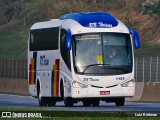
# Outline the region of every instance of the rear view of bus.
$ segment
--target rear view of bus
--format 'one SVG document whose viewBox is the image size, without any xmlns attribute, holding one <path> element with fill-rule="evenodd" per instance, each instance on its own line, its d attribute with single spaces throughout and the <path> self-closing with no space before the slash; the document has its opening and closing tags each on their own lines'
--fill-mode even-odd
<svg viewBox="0 0 160 120">
<path fill-rule="evenodd" d="M 59 28 L 59 51 L 56 52 L 58 58 L 54 58 L 60 60 L 58 81 L 59 82 L 58 87 L 59 91 L 57 96 L 52 95 L 48 96 L 43 96 L 50 98 L 55 102 L 64 101 L 65 106 L 73 106 L 73 104 L 82 101 L 84 106 L 99 106 L 100 101 L 115 102 L 116 106 L 123 106 L 125 102 L 125 97 L 133 97 L 135 93 L 134 63 L 134 54 L 133 50 L 140 47 L 140 43 L 139 38 L 137 31 L 127 27 L 113 16 L 111 14 L 100 12 L 90 12 L 88 13 L 76 13 L 63 15 L 59 20 L 61 24 Z M 67 57 L 63 56 L 66 51 Z M 62 39 L 65 39 L 65 42 L 62 42 Z M 61 46 L 65 46 L 63 50 Z"/>
</svg>

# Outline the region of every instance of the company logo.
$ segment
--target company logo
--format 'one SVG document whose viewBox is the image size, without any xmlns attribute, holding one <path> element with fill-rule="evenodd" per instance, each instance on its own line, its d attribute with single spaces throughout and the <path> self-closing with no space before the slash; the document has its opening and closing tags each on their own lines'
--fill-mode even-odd
<svg viewBox="0 0 160 120">
<path fill-rule="evenodd" d="M 2 112 L 2 114 L 1 118 L 11 118 L 12 116 L 11 112 Z"/>
<path fill-rule="evenodd" d="M 102 23 L 104 22 L 97 22 L 99 23 L 93 22 L 95 23 L 89 23 L 89 27 L 93 28 L 97 28 L 95 27 L 100 28 L 111 28 L 112 26 L 112 24 Z"/>
<path fill-rule="evenodd" d="M 108 24 L 101 22 L 98 23 L 99 27 L 103 27 L 110 28 L 112 27 L 112 24 Z"/>
<path fill-rule="evenodd" d="M 49 64 L 49 59 L 46 58 L 45 55 L 41 55 L 43 56 L 40 56 L 40 65 L 43 66 L 48 66 Z"/>
<path fill-rule="evenodd" d="M 84 78 L 85 83 L 86 82 L 91 81 L 99 81 L 99 79 L 89 78 Z"/>
<path fill-rule="evenodd" d="M 27 112 L 29 113 L 25 112 L 27 113 L 12 112 L 2 112 L 1 117 L 2 118 L 46 118 L 44 117 L 43 117 L 41 113 L 37 113 Z"/>
<path fill-rule="evenodd" d="M 89 27 L 93 27 L 93 28 L 97 27 L 97 23 L 89 23 Z"/>
</svg>

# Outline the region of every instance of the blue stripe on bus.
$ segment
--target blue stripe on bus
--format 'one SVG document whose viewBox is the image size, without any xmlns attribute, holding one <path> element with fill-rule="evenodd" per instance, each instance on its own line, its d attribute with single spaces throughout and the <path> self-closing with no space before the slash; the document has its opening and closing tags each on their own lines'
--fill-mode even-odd
<svg viewBox="0 0 160 120">
<path fill-rule="evenodd" d="M 37 52 L 33 52 L 34 64 L 34 85 L 36 82 L 36 72 L 37 68 L 35 67 L 37 67 L 36 62 L 37 64 Z"/>
<path fill-rule="evenodd" d="M 51 96 L 55 96 L 53 95 L 54 91 L 53 85 L 54 81 L 54 71 L 52 70 L 51 83 Z"/>
</svg>

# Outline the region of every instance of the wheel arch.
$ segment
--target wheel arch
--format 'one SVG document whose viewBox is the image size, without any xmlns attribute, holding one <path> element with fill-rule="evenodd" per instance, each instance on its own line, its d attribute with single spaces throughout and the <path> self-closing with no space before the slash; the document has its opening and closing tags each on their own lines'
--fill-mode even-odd
<svg viewBox="0 0 160 120">
<path fill-rule="evenodd" d="M 64 89 L 64 78 L 62 77 L 61 76 L 60 83 L 60 88 L 59 86 L 60 90 L 60 96 L 63 97 L 64 97 L 64 93 L 62 93 L 62 92 L 66 91 Z M 63 89 L 63 91 L 61 90 Z M 62 88 L 62 87 L 63 87 L 63 88 Z"/>
<path fill-rule="evenodd" d="M 38 98 L 38 93 L 41 86 L 40 78 L 36 79 L 36 92 Z"/>
</svg>

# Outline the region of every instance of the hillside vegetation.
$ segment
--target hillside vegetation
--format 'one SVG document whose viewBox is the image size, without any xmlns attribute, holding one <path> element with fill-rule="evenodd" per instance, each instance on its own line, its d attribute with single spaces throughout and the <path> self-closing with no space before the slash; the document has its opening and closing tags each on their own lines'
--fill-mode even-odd
<svg viewBox="0 0 160 120">
<path fill-rule="evenodd" d="M 67 13 L 80 12 L 90 12 L 99 11 L 108 12 L 112 14 L 117 18 L 123 22 L 129 27 L 135 28 L 139 32 L 141 40 L 141 49 L 135 51 L 136 57 L 153 56 L 160 56 L 160 0 L 0 0 L 0 43 L 1 41 L 0 48 L 0 59 L 26 59 L 27 55 L 27 40 L 29 29 L 32 24 L 36 22 L 49 20 L 51 19 L 58 18 L 62 15 Z"/>
</svg>

